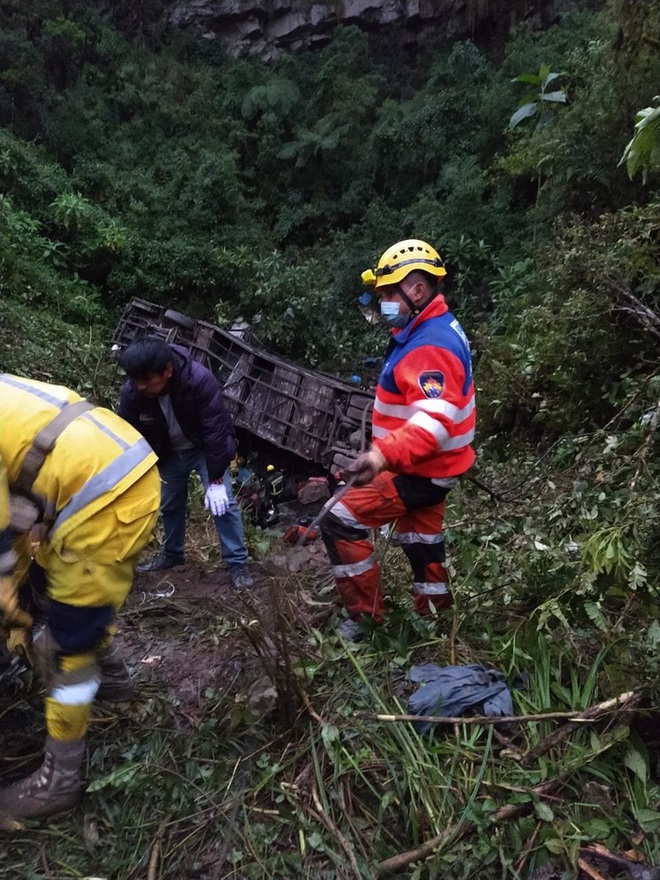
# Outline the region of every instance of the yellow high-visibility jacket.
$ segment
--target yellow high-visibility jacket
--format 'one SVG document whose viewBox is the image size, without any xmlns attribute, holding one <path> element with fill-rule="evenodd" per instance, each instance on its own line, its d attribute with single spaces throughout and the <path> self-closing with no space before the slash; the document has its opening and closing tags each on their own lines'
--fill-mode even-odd
<svg viewBox="0 0 660 880">
<path fill-rule="evenodd" d="M 10 520 L 9 495 L 5 464 L 0 455 L 0 533 L 8 528 Z M 0 421 L 0 437 L 2 430 L 2 424 Z"/>
<path fill-rule="evenodd" d="M 42 506 L 49 529 L 47 538 L 49 546 L 57 553 L 63 543 L 80 525 L 118 499 L 156 464 L 157 457 L 142 436 L 125 421 L 106 408 L 97 407 L 78 416 L 62 432 L 44 462 L 32 487 L 33 495 Z M 82 397 L 70 389 L 0 372 L 0 531 L 9 520 L 8 493 L 20 471 L 23 460 L 38 432 L 48 424 L 66 404 L 81 401 Z M 129 520 L 158 509 L 159 497 L 155 492 L 151 497 L 138 499 L 141 510 L 123 512 Z M 112 535 L 95 535 L 101 542 Z"/>
<path fill-rule="evenodd" d="M 12 536 L 9 529 L 10 519 L 9 494 L 6 476 L 6 468 L 0 455 L 0 579 L 11 570 L 15 563 L 15 555 L 12 549 Z"/>
</svg>

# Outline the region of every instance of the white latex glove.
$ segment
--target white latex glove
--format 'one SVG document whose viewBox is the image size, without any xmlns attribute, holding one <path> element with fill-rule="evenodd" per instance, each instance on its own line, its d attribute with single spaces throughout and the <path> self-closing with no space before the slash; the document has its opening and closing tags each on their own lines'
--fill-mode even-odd
<svg viewBox="0 0 660 880">
<path fill-rule="evenodd" d="M 222 516 L 227 512 L 229 505 L 229 501 L 227 491 L 225 487 L 222 483 L 217 484 L 215 483 L 209 485 L 205 495 L 205 508 L 210 510 L 214 516 Z"/>
</svg>

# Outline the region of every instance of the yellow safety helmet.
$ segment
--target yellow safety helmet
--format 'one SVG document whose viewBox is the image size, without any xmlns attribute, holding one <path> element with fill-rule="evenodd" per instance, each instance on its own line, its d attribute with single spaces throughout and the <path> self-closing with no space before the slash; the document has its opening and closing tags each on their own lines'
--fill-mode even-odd
<svg viewBox="0 0 660 880">
<path fill-rule="evenodd" d="M 376 268 L 365 270 L 361 276 L 364 284 L 375 289 L 400 282 L 411 272 L 415 270 L 420 270 L 441 278 L 445 276 L 446 272 L 442 259 L 436 250 L 424 241 L 412 239 L 398 242 L 386 250 L 381 257 Z"/>
</svg>

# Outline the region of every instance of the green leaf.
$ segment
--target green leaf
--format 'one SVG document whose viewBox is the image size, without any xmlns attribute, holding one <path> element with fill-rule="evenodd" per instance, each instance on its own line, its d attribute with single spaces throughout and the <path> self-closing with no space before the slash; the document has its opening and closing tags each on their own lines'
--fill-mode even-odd
<svg viewBox="0 0 660 880">
<path fill-rule="evenodd" d="M 660 140 L 660 108 L 646 107 L 636 115 L 635 133 L 625 148 L 619 164 L 626 164 L 628 174 L 631 180 L 638 170 L 656 170 L 660 165 L 658 158 L 658 144 Z"/>
<path fill-rule="evenodd" d="M 650 833 L 660 831 L 660 812 L 653 810 L 645 809 L 642 809 L 635 811 L 635 817 L 643 831 Z"/>
<path fill-rule="evenodd" d="M 532 117 L 537 113 L 537 104 L 534 102 L 525 104 L 516 111 L 511 117 L 509 121 L 509 128 L 513 128 L 525 119 Z"/>
<path fill-rule="evenodd" d="M 647 646 L 651 652 L 655 652 L 660 644 L 660 624 L 656 618 L 650 625 L 647 632 Z"/>
<path fill-rule="evenodd" d="M 558 90 L 552 92 L 544 93 L 541 97 L 542 100 L 546 102 L 562 103 L 566 103 L 567 99 L 566 93 L 562 90 Z"/>
<path fill-rule="evenodd" d="M 585 601 L 584 608 L 588 616 L 601 632 L 608 632 L 608 627 L 607 622 L 603 614 L 600 606 L 600 602 L 589 601 Z"/>
<path fill-rule="evenodd" d="M 557 838 L 551 838 L 545 841 L 544 840 L 544 845 L 547 850 L 554 855 L 559 855 L 565 852 L 565 846 L 561 839 Z"/>
<path fill-rule="evenodd" d="M 637 560 L 631 569 L 628 575 L 628 583 L 632 590 L 636 590 L 643 586 L 648 581 L 648 574 L 646 568 Z"/>
<path fill-rule="evenodd" d="M 594 818 L 584 824 L 583 829 L 590 839 L 599 840 L 606 840 L 610 835 L 612 831 L 612 827 L 606 820 L 598 818 Z"/>
<path fill-rule="evenodd" d="M 331 745 L 339 740 L 339 731 L 337 727 L 331 724 L 323 724 L 321 731 L 322 740 L 327 750 L 330 751 Z"/>
<path fill-rule="evenodd" d="M 324 848 L 323 838 L 318 832 L 314 831 L 307 836 L 307 842 L 309 846 L 313 849 L 318 850 L 323 850 Z"/>
<path fill-rule="evenodd" d="M 624 764 L 640 779 L 642 783 L 646 783 L 648 778 L 648 769 L 647 762 L 644 755 L 638 750 L 631 746 L 626 753 L 624 760 Z"/>
<path fill-rule="evenodd" d="M 87 792 L 95 792 L 107 787 L 118 788 L 125 788 L 133 779 L 141 768 L 140 764 L 130 764 L 121 766 L 105 776 L 90 783 L 87 787 Z"/>
<path fill-rule="evenodd" d="M 544 79 L 542 84 L 545 89 L 550 83 L 559 78 L 562 74 L 555 72 L 550 72 Z"/>
<path fill-rule="evenodd" d="M 542 821 L 549 822 L 554 821 L 554 814 L 549 805 L 542 801 L 535 801 L 534 807 L 536 814 Z"/>
</svg>

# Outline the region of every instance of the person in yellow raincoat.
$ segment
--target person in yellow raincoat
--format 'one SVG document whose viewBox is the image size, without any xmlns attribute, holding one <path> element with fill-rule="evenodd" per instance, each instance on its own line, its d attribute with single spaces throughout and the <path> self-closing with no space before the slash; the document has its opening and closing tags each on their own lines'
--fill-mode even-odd
<svg viewBox="0 0 660 880">
<path fill-rule="evenodd" d="M 0 372 L 0 625 L 5 629 L 33 624 L 32 653 L 46 688 L 45 711 L 47 735 L 43 765 L 32 775 L 0 791 L 0 813 L 15 819 L 51 817 L 73 808 L 81 793 L 85 736 L 94 698 L 125 700 L 130 694 L 130 678 L 112 643 L 113 622 L 131 587 L 138 555 L 150 540 L 157 521 L 160 502 L 160 483 L 154 451 L 137 431 L 110 410 L 89 404 L 73 390 Z M 18 604 L 18 591 L 30 569 L 42 577 L 46 595 L 41 618 L 33 620 Z"/>
</svg>

